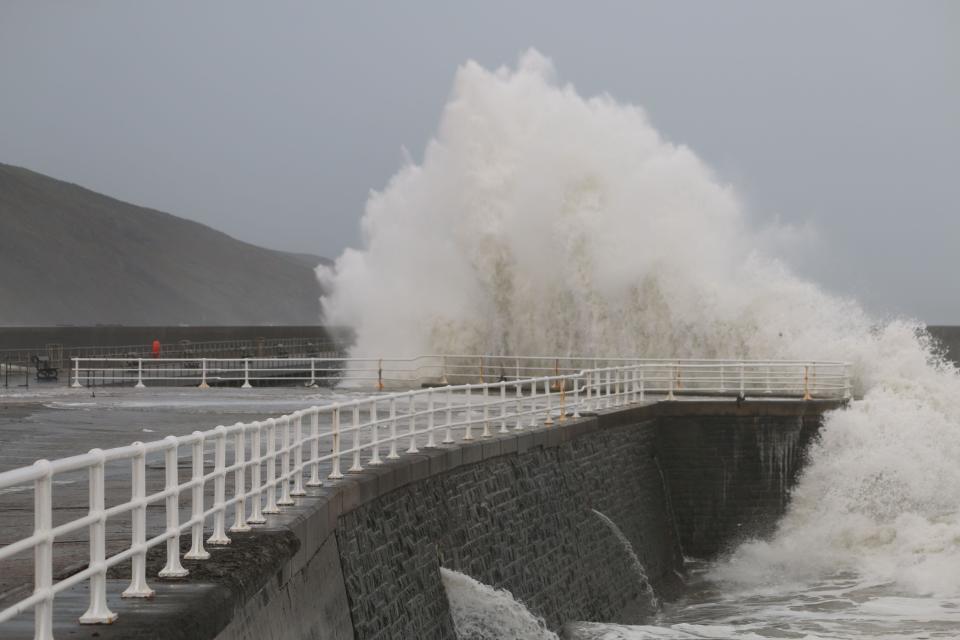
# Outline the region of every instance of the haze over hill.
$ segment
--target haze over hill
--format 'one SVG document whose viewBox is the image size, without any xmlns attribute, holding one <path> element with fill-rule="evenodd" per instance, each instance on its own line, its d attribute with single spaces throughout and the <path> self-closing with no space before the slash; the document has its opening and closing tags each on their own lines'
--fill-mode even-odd
<svg viewBox="0 0 960 640">
<path fill-rule="evenodd" d="M 204 225 L 155 210 L 137 206 L 23 168 L 0 164 L 0 325 L 97 324 L 309 324 L 318 323 L 320 289 L 312 268 L 326 260 L 316 256 L 275 251 L 242 242 Z"/>
</svg>

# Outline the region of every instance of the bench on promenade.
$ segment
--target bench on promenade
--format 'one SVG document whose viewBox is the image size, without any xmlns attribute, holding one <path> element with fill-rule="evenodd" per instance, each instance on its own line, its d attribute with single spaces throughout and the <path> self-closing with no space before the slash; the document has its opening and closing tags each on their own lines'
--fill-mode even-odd
<svg viewBox="0 0 960 640">
<path fill-rule="evenodd" d="M 36 381 L 54 381 L 58 380 L 59 368 L 52 366 L 49 356 L 33 355 L 32 360 L 36 370 Z"/>
</svg>

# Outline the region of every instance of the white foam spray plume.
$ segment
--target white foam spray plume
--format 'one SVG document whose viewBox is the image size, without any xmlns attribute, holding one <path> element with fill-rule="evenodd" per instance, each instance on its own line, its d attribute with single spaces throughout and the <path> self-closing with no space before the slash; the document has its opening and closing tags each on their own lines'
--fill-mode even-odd
<svg viewBox="0 0 960 640">
<path fill-rule="evenodd" d="M 485 70 L 473 62 L 460 67 L 436 136 L 427 146 L 422 164 L 403 167 L 382 192 L 371 195 L 363 221 L 365 248 L 344 252 L 333 270 L 320 273 L 330 293 L 322 302 L 327 321 L 356 328 L 356 356 L 413 355 L 425 352 L 513 354 L 610 354 L 655 357 L 737 357 L 846 360 L 852 363 L 859 401 L 830 415 L 778 533 L 771 541 L 744 546 L 724 568 L 724 579 L 765 582 L 840 570 L 856 572 L 871 581 L 893 581 L 910 592 L 960 594 L 960 383 L 956 370 L 933 357 L 926 335 L 910 322 L 877 323 L 852 301 L 840 299 L 795 276 L 762 245 L 780 234 L 752 229 L 735 195 L 688 149 L 663 140 L 640 109 L 604 96 L 586 99 L 555 81 L 551 63 L 533 50 L 523 55 L 516 69 Z"/>
<path fill-rule="evenodd" d="M 483 584 L 464 574 L 441 567 L 440 572 L 448 600 L 458 640 L 471 640 L 515 639 L 520 640 L 558 640 L 557 635 L 547 629 L 543 620 L 535 616 L 520 603 L 516 601 L 508 591 L 498 590 Z"/>
</svg>

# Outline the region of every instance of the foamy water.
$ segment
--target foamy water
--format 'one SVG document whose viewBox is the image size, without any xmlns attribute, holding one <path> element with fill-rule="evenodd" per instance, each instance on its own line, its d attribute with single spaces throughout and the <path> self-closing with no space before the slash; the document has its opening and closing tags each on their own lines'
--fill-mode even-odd
<svg viewBox="0 0 960 640">
<path fill-rule="evenodd" d="M 441 568 L 440 573 L 447 596 L 457 636 L 461 640 L 483 640 L 497 638 L 522 638 L 526 640 L 559 640 L 557 635 L 547 629 L 543 620 L 531 613 L 516 601 L 508 591 L 499 590 L 483 584 L 464 574 Z"/>
<path fill-rule="evenodd" d="M 791 229 L 747 217 L 732 186 L 722 183 L 692 150 L 663 139 L 640 108 L 603 96 L 585 98 L 557 80 L 551 62 L 532 50 L 512 69 L 487 70 L 472 62 L 459 69 L 439 126 L 420 163 L 402 167 L 386 187 L 370 197 L 363 221 L 364 248 L 345 251 L 332 270 L 318 272 L 331 292 L 322 302 L 329 323 L 353 325 L 358 338 L 354 356 L 432 352 L 834 359 L 852 362 L 858 401 L 829 415 L 783 520 L 772 539 L 748 543 L 711 568 L 709 579 L 744 598 L 743 608 L 753 610 L 749 593 L 769 593 L 778 615 L 798 622 L 790 637 L 817 636 L 834 613 L 790 605 L 844 577 L 846 593 L 870 588 L 881 594 L 853 608 L 885 617 L 934 611 L 930 621 L 915 620 L 918 633 L 944 610 L 953 625 L 952 605 L 960 595 L 960 381 L 956 369 L 937 358 L 922 327 L 908 320 L 881 321 L 868 315 L 853 301 L 839 298 L 792 274 L 776 257 L 779 243 L 791 240 Z M 761 633 L 745 621 L 742 633 Z"/>
</svg>

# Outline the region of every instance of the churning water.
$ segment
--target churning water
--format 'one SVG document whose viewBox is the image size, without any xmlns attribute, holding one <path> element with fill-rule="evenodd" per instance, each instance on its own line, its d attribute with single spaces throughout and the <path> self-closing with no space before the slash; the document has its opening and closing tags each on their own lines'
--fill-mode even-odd
<svg viewBox="0 0 960 640">
<path fill-rule="evenodd" d="M 660 630 L 606 628 L 607 638 L 692 637 L 920 637 L 925 630 L 960 637 L 956 611 L 960 600 L 960 381 L 956 369 L 937 357 L 923 328 L 909 321 L 877 321 L 853 301 L 839 298 L 796 276 L 775 256 L 792 229 L 749 220 L 731 187 L 721 182 L 689 148 L 663 140 L 641 109 L 604 96 L 586 98 L 556 81 L 551 62 L 532 50 L 512 69 L 486 70 L 471 62 L 459 69 L 436 136 L 427 145 L 422 163 L 405 165 L 381 192 L 371 195 L 363 221 L 364 248 L 344 252 L 333 270 L 319 272 L 330 293 L 322 302 L 328 321 L 356 328 L 356 355 L 433 352 L 831 359 L 851 361 L 859 400 L 828 416 L 785 516 L 771 539 L 750 542 L 707 570 L 702 600 L 663 618 Z"/>
</svg>

